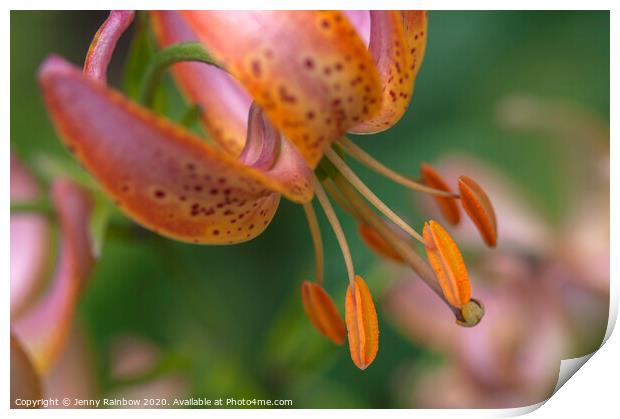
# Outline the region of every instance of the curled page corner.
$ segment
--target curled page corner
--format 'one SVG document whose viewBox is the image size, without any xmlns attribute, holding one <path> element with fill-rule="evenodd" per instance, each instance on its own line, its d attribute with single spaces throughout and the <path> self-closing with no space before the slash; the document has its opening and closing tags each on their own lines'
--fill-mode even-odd
<svg viewBox="0 0 620 419">
<path fill-rule="evenodd" d="M 584 356 L 575 358 L 562 360 L 560 364 L 560 370 L 558 376 L 558 380 L 554 389 L 551 395 L 551 397 L 582 367 L 596 352 L 596 351 L 591 353 Z"/>
<path fill-rule="evenodd" d="M 560 360 L 560 369 L 558 375 L 558 380 L 553 391 L 546 400 L 527 406 L 509 409 L 502 409 L 504 414 L 500 417 L 511 417 L 524 415 L 532 412 L 543 406 L 546 402 L 552 398 L 555 394 L 580 368 L 602 348 L 609 338 L 615 327 L 618 313 L 618 296 L 615 290 L 611 286 L 610 293 L 610 305 L 608 321 L 605 335 L 598 349 L 590 353 L 583 356 L 569 359 Z"/>
<path fill-rule="evenodd" d="M 605 335 L 598 349 L 591 353 L 580 357 L 562 360 L 560 364 L 560 369 L 556 385 L 549 399 L 599 350 L 607 341 L 615 327 L 618 311 L 618 297 L 612 287 L 611 292 L 609 315 Z"/>
</svg>

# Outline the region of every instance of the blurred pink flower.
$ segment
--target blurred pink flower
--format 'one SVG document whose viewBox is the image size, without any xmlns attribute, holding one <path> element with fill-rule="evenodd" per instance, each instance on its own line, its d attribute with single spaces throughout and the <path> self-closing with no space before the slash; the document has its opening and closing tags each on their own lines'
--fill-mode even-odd
<svg viewBox="0 0 620 419">
<path fill-rule="evenodd" d="M 43 278 L 50 246 L 50 226 L 45 216 L 37 214 L 20 214 L 11 216 L 10 223 L 10 235 L 11 239 L 10 260 L 11 310 L 12 315 L 18 314 L 28 300 L 32 297 Z M 18 201 L 31 201 L 41 198 L 41 192 L 39 187 L 21 165 L 12 156 L 10 167 L 10 199 Z"/>
<path fill-rule="evenodd" d="M 43 390 L 45 397 L 62 399 L 66 397 L 73 399 L 95 399 L 97 392 L 94 361 L 89 347 L 83 335 L 78 328 L 74 327 L 69 333 L 64 346 L 56 361 L 49 371 L 43 378 Z M 70 406 L 76 408 L 80 406 Z M 62 405 L 57 407 L 64 408 Z"/>
<path fill-rule="evenodd" d="M 37 377 L 46 376 L 61 354 L 71 326 L 76 302 L 80 291 L 94 261 L 88 227 L 91 207 L 91 200 L 88 193 L 70 181 L 59 179 L 51 184 L 51 198 L 59 225 L 60 237 L 57 261 L 55 271 L 48 284 L 45 279 L 47 261 L 54 253 L 54 247 L 49 241 L 50 224 L 45 215 L 17 214 L 11 215 L 11 331 L 16 347 L 22 348 L 23 355 L 28 358 Z M 13 202 L 32 202 L 41 197 L 36 182 L 16 158 L 11 156 L 11 198 Z"/>
<path fill-rule="evenodd" d="M 492 254 L 483 252 L 477 232 L 471 223 L 463 223 L 452 231 L 473 263 L 468 263 L 473 284 L 486 309 L 485 319 L 475 329 L 454 328 L 452 314 L 434 303 L 427 288 L 417 280 L 398 281 L 388 292 L 384 304 L 387 313 L 402 332 L 416 342 L 444 354 L 447 361 L 436 369 L 418 371 L 413 385 L 404 396 L 406 403 L 418 407 L 518 407 L 540 402 L 550 396 L 558 377 L 560 360 L 584 355 L 600 345 L 607 319 L 609 284 L 609 234 L 608 185 L 603 177 L 597 179 L 598 188 L 590 188 L 571 203 L 566 219 L 556 227 L 547 222 L 519 191 L 518 187 L 499 171 L 478 160 L 462 156 L 450 156 L 433 165 L 447 179 L 457 179 L 460 174 L 469 173 L 483 184 L 501 217 L 497 251 Z M 437 213 L 434 202 L 426 199 L 422 204 Z"/>
<path fill-rule="evenodd" d="M 112 379 L 116 381 L 115 391 L 107 396 L 112 398 L 141 399 L 145 398 L 154 399 L 167 399 L 182 398 L 189 393 L 189 385 L 186 379 L 178 372 L 167 371 L 162 367 L 165 356 L 157 346 L 137 336 L 125 335 L 117 338 L 113 343 L 110 350 L 110 374 Z M 156 405 L 152 407 L 171 407 Z"/>
</svg>

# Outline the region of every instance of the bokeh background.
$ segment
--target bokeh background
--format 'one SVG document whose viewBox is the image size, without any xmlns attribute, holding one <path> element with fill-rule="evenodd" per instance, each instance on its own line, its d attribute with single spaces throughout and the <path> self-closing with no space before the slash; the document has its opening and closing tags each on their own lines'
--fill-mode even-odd
<svg viewBox="0 0 620 419">
<path fill-rule="evenodd" d="M 606 327 L 609 271 L 609 184 L 609 13 L 603 12 L 430 12 L 427 50 L 410 109 L 398 125 L 385 133 L 356 139 L 362 147 L 394 169 L 417 176 L 420 161 L 430 162 L 450 173 L 475 174 L 497 202 L 501 246 L 493 252 L 470 241 L 467 229 L 454 234 L 461 241 L 475 284 L 490 300 L 485 321 L 493 329 L 488 336 L 462 331 L 444 315 L 429 315 L 439 302 L 425 306 L 411 271 L 380 261 L 358 238 L 354 221 L 341 214 L 358 271 L 365 277 L 377 301 L 381 334 L 378 358 L 365 372 L 353 367 L 347 347 L 336 347 L 316 333 L 302 312 L 300 282 L 314 276 L 314 254 L 302 208 L 285 201 L 267 231 L 249 243 L 226 247 L 185 245 L 152 235 L 117 215 L 115 220 L 126 227 L 123 234 L 107 233 L 99 260 L 79 301 L 72 337 L 58 365 L 46 379 L 46 395 L 174 397 L 178 396 L 292 399 L 295 407 L 370 407 L 377 408 L 424 407 L 517 406 L 544 399 L 554 387 L 560 356 L 580 356 L 599 346 Z M 47 54 L 57 53 L 81 65 L 91 39 L 107 12 L 11 12 L 11 150 L 45 182 L 58 165 L 79 170 L 59 141 L 45 113 L 36 81 L 36 69 Z M 433 210 L 424 199 L 353 164 L 368 185 L 418 229 Z M 342 311 L 347 276 L 336 241 L 323 217 L 321 221 L 326 248 L 326 286 Z M 110 83 L 121 88 L 125 85 L 124 70 L 133 29 L 122 38 L 111 68 Z M 166 112 L 177 118 L 185 108 L 169 77 L 165 86 Z M 541 336 L 552 336 L 553 343 L 528 347 Z M 542 330 L 537 318 L 558 318 Z M 527 319 L 525 313 L 534 306 L 539 317 Z M 553 350 L 550 361 L 536 356 Z"/>
</svg>

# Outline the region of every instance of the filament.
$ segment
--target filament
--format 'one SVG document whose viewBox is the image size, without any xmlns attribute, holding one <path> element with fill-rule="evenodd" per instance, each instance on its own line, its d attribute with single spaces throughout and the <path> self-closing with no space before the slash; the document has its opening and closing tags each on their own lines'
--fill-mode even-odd
<svg viewBox="0 0 620 419">
<path fill-rule="evenodd" d="M 426 244 L 422 236 L 418 233 L 396 214 L 375 195 L 363 182 L 331 148 L 327 149 L 325 154 L 330 161 L 353 186 L 371 203 L 385 216 L 416 240 L 423 244 Z"/>
<path fill-rule="evenodd" d="M 345 199 L 334 183 L 329 177 L 323 180 L 322 184 L 325 190 L 329 195 L 336 203 L 340 207 L 349 214 L 354 215 L 356 214 L 354 209 Z"/>
<path fill-rule="evenodd" d="M 362 164 L 389 179 L 412 190 L 423 192 L 442 197 L 459 197 L 451 192 L 449 192 L 433 188 L 412 180 L 402 175 L 387 167 L 373 157 L 346 137 L 344 137 L 336 141 L 344 150 L 348 154 Z"/>
<path fill-rule="evenodd" d="M 303 205 L 304 210 L 308 224 L 312 239 L 315 253 L 316 269 L 316 281 L 320 286 L 323 282 L 324 266 L 324 253 L 322 239 L 317 217 L 311 202 Z"/>
<path fill-rule="evenodd" d="M 343 255 L 348 275 L 349 282 L 354 284 L 354 272 L 352 258 L 348 244 L 340 223 L 326 193 L 318 180 L 314 177 L 315 194 L 334 232 Z"/>
</svg>

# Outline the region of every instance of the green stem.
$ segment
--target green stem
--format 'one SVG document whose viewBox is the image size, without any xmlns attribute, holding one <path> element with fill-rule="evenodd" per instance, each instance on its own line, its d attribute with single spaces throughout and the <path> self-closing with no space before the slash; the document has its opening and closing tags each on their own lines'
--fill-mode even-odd
<svg viewBox="0 0 620 419">
<path fill-rule="evenodd" d="M 194 105 L 189 108 L 179 121 L 180 124 L 185 127 L 188 128 L 198 121 L 202 113 L 202 108 L 198 105 Z"/>
<path fill-rule="evenodd" d="M 191 61 L 204 63 L 220 67 L 215 61 L 205 50 L 200 43 L 193 42 L 175 44 L 161 50 L 152 58 L 146 71 L 140 94 L 140 102 L 147 107 L 152 107 L 155 95 L 156 89 L 160 82 L 163 75 L 168 68 L 175 63 Z"/>
<path fill-rule="evenodd" d="M 41 199 L 34 201 L 19 201 L 10 203 L 10 208 L 11 214 L 18 213 L 41 213 L 42 215 L 46 215 L 50 216 L 55 214 L 55 210 L 52 204 L 49 200 L 45 199 Z"/>
<path fill-rule="evenodd" d="M 367 224 L 371 227 L 385 240 L 390 244 L 393 248 L 404 260 L 451 310 L 454 314 L 458 324 L 469 327 L 473 326 L 479 322 L 483 314 L 477 316 L 476 318 L 472 319 L 473 315 L 469 315 L 465 314 L 460 310 L 450 305 L 445 298 L 437 280 L 431 268 L 415 250 L 411 245 L 409 241 L 401 237 L 395 232 L 390 227 L 365 201 L 343 175 L 336 171 L 330 170 L 330 176 L 350 206 L 354 208 L 357 215 Z M 472 300 L 474 306 L 479 307 L 483 312 L 481 304 L 477 300 Z M 472 310 L 472 307 L 467 306 L 467 310 Z"/>
</svg>

